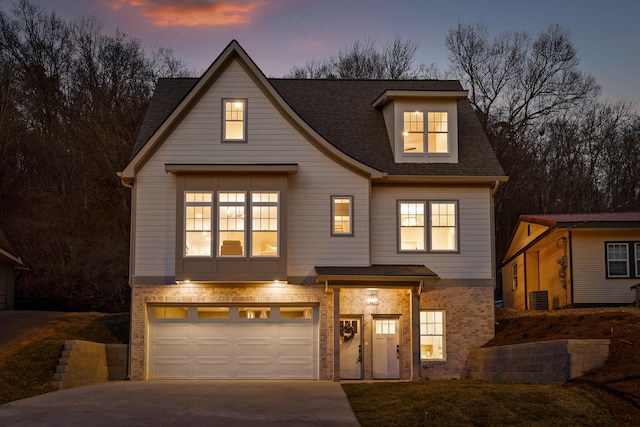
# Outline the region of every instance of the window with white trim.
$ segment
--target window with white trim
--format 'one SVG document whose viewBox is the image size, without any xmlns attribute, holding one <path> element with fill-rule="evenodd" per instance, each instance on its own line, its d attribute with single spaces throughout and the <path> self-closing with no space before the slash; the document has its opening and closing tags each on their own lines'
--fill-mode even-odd
<svg viewBox="0 0 640 427">
<path fill-rule="evenodd" d="M 428 138 L 427 149 L 428 153 L 449 153 L 448 134 L 448 112 L 428 112 L 427 116 L 428 130 Z"/>
<path fill-rule="evenodd" d="M 405 153 L 438 153 L 445 154 L 449 153 L 449 121 L 448 112 L 444 111 L 429 111 L 426 115 L 426 127 L 425 124 L 425 115 L 423 111 L 407 111 L 403 113 L 403 149 Z M 427 130 L 427 137 L 425 142 L 425 126 Z"/>
<path fill-rule="evenodd" d="M 278 257 L 278 241 L 279 193 L 275 192 L 251 192 L 251 256 L 260 257 L 265 256 Z"/>
<path fill-rule="evenodd" d="M 420 313 L 420 356 L 421 360 L 445 360 L 445 313 L 441 310 L 422 310 Z"/>
<path fill-rule="evenodd" d="M 212 192 L 185 192 L 185 207 L 184 211 L 185 219 L 185 239 L 184 256 L 211 256 L 212 219 Z"/>
<path fill-rule="evenodd" d="M 246 217 L 245 219 L 246 197 L 245 192 L 219 192 L 218 195 L 218 248 L 219 246 L 218 255 L 223 256 L 244 256 L 246 243 L 245 239 Z"/>
<path fill-rule="evenodd" d="M 629 277 L 629 266 L 628 243 L 607 243 L 606 255 L 607 257 L 607 277 Z"/>
<path fill-rule="evenodd" d="M 399 203 L 398 223 L 399 231 L 399 252 L 426 251 L 438 252 L 443 251 L 458 251 L 457 201 L 403 201 Z M 428 216 L 428 226 L 425 220 Z"/>
<path fill-rule="evenodd" d="M 223 102 L 224 111 L 223 130 L 223 141 L 245 141 L 246 125 L 246 99 L 225 99 Z"/>
<path fill-rule="evenodd" d="M 403 112 L 403 118 L 404 126 L 403 128 L 404 152 L 413 153 L 424 153 L 424 113 L 420 111 L 414 111 L 412 112 Z"/>
<path fill-rule="evenodd" d="M 513 263 L 511 267 L 512 279 L 512 290 L 516 290 L 518 287 L 518 265 L 517 263 Z"/>
<path fill-rule="evenodd" d="M 331 196 L 331 236 L 353 236 L 353 196 Z"/>
</svg>

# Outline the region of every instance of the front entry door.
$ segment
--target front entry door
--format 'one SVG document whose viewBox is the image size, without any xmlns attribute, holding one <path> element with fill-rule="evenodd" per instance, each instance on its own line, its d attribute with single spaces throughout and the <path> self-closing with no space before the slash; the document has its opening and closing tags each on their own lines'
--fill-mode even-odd
<svg viewBox="0 0 640 427">
<path fill-rule="evenodd" d="M 400 379 L 399 363 L 400 355 L 398 318 L 373 318 L 373 341 L 372 345 L 373 377 L 375 379 Z"/>
<path fill-rule="evenodd" d="M 362 326 L 361 319 L 350 318 L 345 318 L 339 320 L 340 330 L 340 379 L 362 379 Z"/>
</svg>

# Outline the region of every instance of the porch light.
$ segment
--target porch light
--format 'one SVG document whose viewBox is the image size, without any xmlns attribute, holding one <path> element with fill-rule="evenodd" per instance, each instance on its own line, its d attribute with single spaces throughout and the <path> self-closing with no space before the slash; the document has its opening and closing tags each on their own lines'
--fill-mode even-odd
<svg viewBox="0 0 640 427">
<path fill-rule="evenodd" d="M 369 293 L 366 298 L 366 305 L 369 306 L 373 306 L 378 305 L 379 301 L 376 293 L 374 292 L 370 293 Z"/>
</svg>

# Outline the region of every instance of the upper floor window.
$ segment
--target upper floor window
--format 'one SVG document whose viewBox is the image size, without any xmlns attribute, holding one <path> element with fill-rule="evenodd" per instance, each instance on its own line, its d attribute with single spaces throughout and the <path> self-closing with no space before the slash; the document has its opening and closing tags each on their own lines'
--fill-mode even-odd
<svg viewBox="0 0 640 427">
<path fill-rule="evenodd" d="M 403 129 L 404 147 L 405 152 L 424 153 L 424 114 L 420 111 L 415 111 L 413 112 L 404 112 L 404 125 Z"/>
<path fill-rule="evenodd" d="M 399 251 L 454 251 L 458 250 L 457 221 L 457 202 L 452 202 L 407 201 L 399 203 Z M 425 218 L 429 218 L 428 227 L 426 222 Z"/>
<path fill-rule="evenodd" d="M 278 256 L 278 218 L 279 194 L 276 192 L 255 192 L 251 194 L 251 256 Z"/>
<path fill-rule="evenodd" d="M 187 256 L 211 256 L 212 205 L 212 192 L 185 192 L 185 243 L 184 254 Z"/>
<path fill-rule="evenodd" d="M 338 236 L 353 236 L 353 196 L 331 196 L 331 235 Z"/>
<path fill-rule="evenodd" d="M 223 141 L 245 141 L 246 137 L 246 100 L 242 99 L 234 99 L 232 100 L 224 100 L 223 103 L 224 109 L 223 132 Z"/>
<path fill-rule="evenodd" d="M 428 153 L 448 153 L 449 150 L 448 145 L 448 112 L 428 112 L 427 118 L 428 122 Z"/>
<path fill-rule="evenodd" d="M 220 192 L 218 195 L 218 209 L 219 213 L 218 218 L 218 243 L 220 256 L 244 256 L 245 236 L 245 219 L 246 197 L 245 192 Z"/>
<path fill-rule="evenodd" d="M 412 112 L 403 112 L 403 141 L 405 153 L 424 153 L 425 151 L 429 153 L 449 153 L 449 136 L 448 113 L 443 111 L 427 112 L 427 137 L 426 146 L 425 148 L 424 128 L 425 130 L 424 115 L 423 111 L 416 111 Z"/>
<path fill-rule="evenodd" d="M 420 311 L 420 358 L 423 360 L 433 359 L 442 360 L 445 358 L 444 337 L 445 330 L 444 317 L 444 311 L 432 310 Z"/>
</svg>

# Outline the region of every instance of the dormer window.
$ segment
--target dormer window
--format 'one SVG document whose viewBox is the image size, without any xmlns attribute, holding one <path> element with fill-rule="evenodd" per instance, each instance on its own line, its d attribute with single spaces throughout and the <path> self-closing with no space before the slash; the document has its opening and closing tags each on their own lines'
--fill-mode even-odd
<svg viewBox="0 0 640 427">
<path fill-rule="evenodd" d="M 223 141 L 246 141 L 246 100 L 242 99 L 225 99 L 223 102 L 224 111 L 223 130 Z"/>
<path fill-rule="evenodd" d="M 428 124 L 428 153 L 449 153 L 448 142 L 448 112 L 428 112 L 427 116 Z"/>
<path fill-rule="evenodd" d="M 404 144 L 404 152 L 423 153 L 424 151 L 424 114 L 420 111 L 416 111 L 412 112 L 404 112 L 404 128 L 403 132 Z"/>
</svg>

